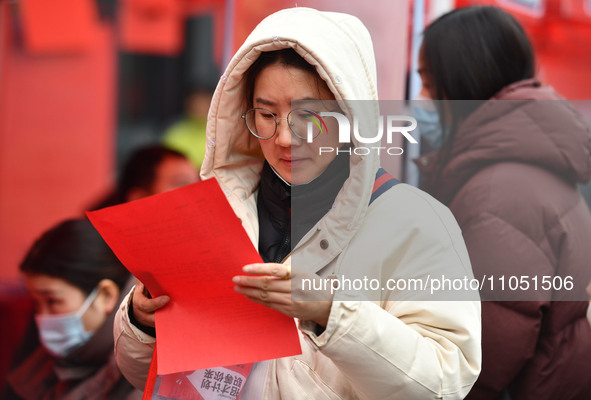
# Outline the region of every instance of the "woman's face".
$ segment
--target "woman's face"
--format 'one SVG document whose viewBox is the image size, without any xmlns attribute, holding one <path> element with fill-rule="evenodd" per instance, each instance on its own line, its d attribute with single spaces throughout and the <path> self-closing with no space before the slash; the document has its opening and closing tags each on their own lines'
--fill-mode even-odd
<svg viewBox="0 0 591 400">
<path fill-rule="evenodd" d="M 82 290 L 62 279 L 40 274 L 33 274 L 29 273 L 25 275 L 25 283 L 29 292 L 33 298 L 37 315 L 62 315 L 77 312 L 82 306 L 87 296 Z M 82 321 L 87 332 L 94 332 L 105 322 L 107 313 L 102 308 L 103 303 L 100 299 L 100 293 L 82 317 Z"/>
<path fill-rule="evenodd" d="M 151 187 L 148 189 L 141 187 L 134 187 L 129 189 L 124 200 L 129 201 L 137 200 L 152 195 L 165 192 L 171 190 L 190 184 L 194 183 L 200 180 L 199 173 L 197 169 L 188 158 L 166 155 L 156 167 L 154 172 L 155 174 Z"/>
<path fill-rule="evenodd" d="M 161 162 L 156 169 L 156 176 L 151 189 L 153 195 L 154 194 L 165 192 L 199 181 L 199 175 L 197 169 L 191 162 L 189 159 L 179 157 L 167 156 Z"/>
<path fill-rule="evenodd" d="M 325 120 L 328 127 L 328 132 L 322 133 L 310 143 L 292 134 L 285 119 L 280 119 L 274 136 L 266 140 L 258 139 L 266 160 L 285 181 L 295 185 L 308 183 L 320 175 L 333 160 L 336 156 L 336 151 L 319 153 L 320 147 L 338 148 L 338 130 L 332 117 Z M 318 85 L 319 79 L 313 73 L 293 67 L 280 64 L 273 64 L 266 67 L 259 73 L 254 86 L 253 107 L 266 109 L 279 118 L 286 118 L 291 109 L 292 101 L 313 100 L 334 100 L 332 93 L 323 85 Z"/>
<path fill-rule="evenodd" d="M 424 59 L 424 49 L 422 46 L 419 53 L 418 64 L 418 72 L 420 76 L 422 82 L 421 95 L 427 98 L 430 98 L 436 100 L 436 96 L 435 89 L 431 81 L 432 79 Z"/>
</svg>

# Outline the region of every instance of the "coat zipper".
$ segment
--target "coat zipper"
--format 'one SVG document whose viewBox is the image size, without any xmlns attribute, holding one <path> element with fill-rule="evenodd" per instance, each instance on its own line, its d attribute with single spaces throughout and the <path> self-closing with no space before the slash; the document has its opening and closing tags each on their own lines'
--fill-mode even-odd
<svg viewBox="0 0 591 400">
<path fill-rule="evenodd" d="M 278 263 L 279 263 L 287 257 L 283 258 L 279 258 L 278 256 L 284 253 L 285 249 L 289 246 L 289 235 L 284 233 L 283 238 L 283 240 L 276 254 L 279 255 L 274 258 L 273 262 Z M 288 257 L 290 253 L 291 255 L 291 250 L 288 254 Z"/>
</svg>

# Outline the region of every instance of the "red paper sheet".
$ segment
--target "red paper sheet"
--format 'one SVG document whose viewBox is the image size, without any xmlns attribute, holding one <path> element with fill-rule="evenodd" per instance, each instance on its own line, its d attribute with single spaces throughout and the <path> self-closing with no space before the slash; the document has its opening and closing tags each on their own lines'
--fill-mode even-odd
<svg viewBox="0 0 591 400">
<path fill-rule="evenodd" d="M 232 276 L 242 274 L 242 265 L 262 261 L 214 178 L 133 202 L 87 213 L 90 220 L 123 264 L 144 283 L 153 296 L 168 294 L 172 300 L 156 314 L 158 375 L 222 366 L 227 366 L 301 354 L 297 330 L 293 320 L 280 313 L 247 300 L 233 290 Z"/>
</svg>

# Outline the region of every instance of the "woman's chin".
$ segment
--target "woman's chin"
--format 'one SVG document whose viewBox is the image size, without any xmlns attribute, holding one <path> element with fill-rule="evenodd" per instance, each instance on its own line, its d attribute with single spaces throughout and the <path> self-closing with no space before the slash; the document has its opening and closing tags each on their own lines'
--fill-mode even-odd
<svg viewBox="0 0 591 400">
<path fill-rule="evenodd" d="M 276 173 L 287 183 L 291 185 L 300 185 L 308 183 L 316 178 L 319 174 L 314 169 L 314 165 L 304 162 L 307 161 L 303 159 L 296 161 L 289 161 L 281 160 L 277 165 L 273 167 Z"/>
</svg>

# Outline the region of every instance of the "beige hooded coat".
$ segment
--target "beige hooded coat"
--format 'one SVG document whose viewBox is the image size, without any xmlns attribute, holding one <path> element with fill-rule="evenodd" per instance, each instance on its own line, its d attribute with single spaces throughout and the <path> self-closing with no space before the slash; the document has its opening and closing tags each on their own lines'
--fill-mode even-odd
<svg viewBox="0 0 591 400">
<path fill-rule="evenodd" d="M 425 301 L 421 292 L 384 290 L 368 301 L 358 293 L 336 292 L 326 330 L 318 337 L 311 321 L 299 321 L 303 355 L 269 361 L 262 395 L 263 399 L 460 399 L 468 393 L 480 371 L 480 305 L 478 301 Z M 246 108 L 243 74 L 261 52 L 291 47 L 316 68 L 338 101 L 346 108 L 345 100 L 377 100 L 375 59 L 369 33 L 357 18 L 345 14 L 322 12 L 305 8 L 282 10 L 259 24 L 233 58 L 219 83 L 210 108 L 207 132 L 207 151 L 202 170 L 203 179 L 216 177 L 254 245 L 258 244 L 257 191 L 264 159 L 257 141 L 247 130 L 241 117 Z M 434 276 L 438 274 L 472 277 L 472 271 L 460 230 L 449 210 L 423 192 L 404 184 L 394 186 L 369 205 L 379 160 L 377 153 L 364 156 L 352 155 L 350 159 L 350 175 L 340 191 L 331 210 L 297 244 L 291 254 L 300 264 L 322 276 L 333 275 L 350 278 L 368 276 L 385 279 Z M 144 385 L 155 340 L 129 323 L 127 301 L 119 312 L 115 328 L 116 354 L 121 370 L 130 381 L 140 387 Z"/>
</svg>

